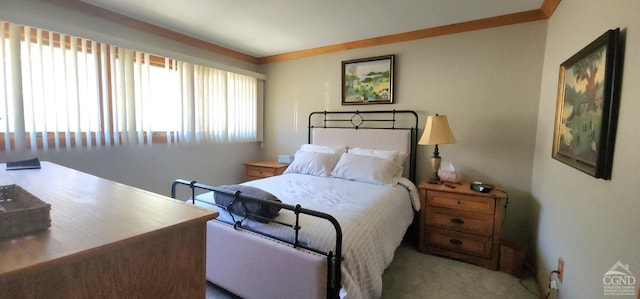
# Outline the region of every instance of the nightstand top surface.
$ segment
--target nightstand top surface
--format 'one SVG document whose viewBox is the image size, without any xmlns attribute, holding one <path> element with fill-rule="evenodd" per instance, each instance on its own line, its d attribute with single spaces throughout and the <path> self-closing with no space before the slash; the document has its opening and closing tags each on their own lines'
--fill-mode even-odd
<svg viewBox="0 0 640 299">
<path fill-rule="evenodd" d="M 496 186 L 491 192 L 485 193 L 475 191 L 470 188 L 470 182 L 464 182 L 456 183 L 446 182 L 442 184 L 432 184 L 424 181 L 420 183 L 418 187 L 423 189 L 435 191 L 450 192 L 469 195 L 480 196 L 489 196 L 499 198 L 506 198 L 507 194 L 500 186 Z M 451 186 L 455 186 L 455 188 L 449 187 Z"/>
<path fill-rule="evenodd" d="M 244 165 L 250 166 L 267 167 L 271 167 L 276 168 L 285 167 L 289 166 L 287 164 L 283 164 L 279 163 L 276 161 L 255 161 L 253 162 L 244 162 Z"/>
</svg>

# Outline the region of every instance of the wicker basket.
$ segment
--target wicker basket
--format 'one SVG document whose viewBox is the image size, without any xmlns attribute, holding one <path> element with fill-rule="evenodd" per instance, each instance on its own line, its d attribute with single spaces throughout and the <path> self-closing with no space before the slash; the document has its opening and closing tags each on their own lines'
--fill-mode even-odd
<svg viewBox="0 0 640 299">
<path fill-rule="evenodd" d="M 0 186 L 0 239 L 13 237 L 49 228 L 51 224 L 50 215 L 50 204 L 43 202 L 16 184 L 10 185 Z"/>
</svg>

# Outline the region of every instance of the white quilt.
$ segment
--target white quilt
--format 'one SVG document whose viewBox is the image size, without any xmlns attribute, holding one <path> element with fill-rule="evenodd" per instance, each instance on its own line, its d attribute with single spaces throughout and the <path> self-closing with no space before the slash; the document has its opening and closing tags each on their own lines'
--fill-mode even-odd
<svg viewBox="0 0 640 299">
<path fill-rule="evenodd" d="M 413 220 L 414 210 L 419 210 L 419 200 L 416 187 L 409 180 L 403 179 L 401 183 L 393 187 L 363 183 L 341 179 L 288 173 L 283 175 L 243 183 L 247 185 L 257 187 L 272 193 L 285 203 L 293 205 L 298 204 L 305 208 L 327 213 L 336 218 L 342 227 L 343 235 L 342 291 L 341 298 L 380 298 L 382 289 L 382 275 L 386 267 L 390 264 L 406 230 Z M 303 216 L 301 218 L 301 227 L 300 242 L 326 251 L 334 249 L 335 235 L 333 227 L 326 221 Z M 245 220 L 243 225 L 273 234 L 292 241 L 294 237 L 293 230 L 279 225 L 261 223 Z M 294 215 L 289 211 L 282 210 L 276 219 L 293 223 Z M 218 219 L 231 220 L 230 214 L 222 210 Z M 210 193 L 198 197 L 212 200 Z M 235 215 L 236 220 L 241 219 Z"/>
</svg>

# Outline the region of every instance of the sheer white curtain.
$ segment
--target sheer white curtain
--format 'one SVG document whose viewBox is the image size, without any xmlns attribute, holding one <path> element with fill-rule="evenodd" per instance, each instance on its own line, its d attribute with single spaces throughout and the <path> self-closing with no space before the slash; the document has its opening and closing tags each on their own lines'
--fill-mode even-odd
<svg viewBox="0 0 640 299">
<path fill-rule="evenodd" d="M 64 35 L 51 33 L 44 35 L 41 29 L 23 26 L 24 41 L 20 40 L 20 26 L 0 21 L 0 42 L 2 61 L 0 65 L 2 76 L 3 109 L 2 113 L 5 142 L 4 147 L 6 151 L 30 149 L 35 152 L 38 147 L 59 149 L 77 146 L 93 146 L 92 142 L 100 127 L 98 74 L 96 56 L 92 50 L 98 45 L 94 42 Z M 13 133 L 14 143 L 12 148 L 9 137 Z M 6 26 L 10 28 L 8 37 L 4 34 Z M 53 137 L 50 145 L 49 132 Z"/>
<path fill-rule="evenodd" d="M 124 57 L 125 64 L 135 63 L 137 71 L 134 75 L 136 95 L 135 102 L 128 97 L 120 101 L 118 107 L 122 114 L 117 120 L 121 123 L 135 109 L 143 112 L 136 112 L 137 126 L 143 128 L 146 133 L 146 142 L 150 143 L 152 131 L 166 132 L 166 143 L 218 143 L 259 141 L 257 116 L 258 112 L 258 103 L 263 101 L 259 96 L 259 91 L 262 87 L 256 78 L 224 71 L 191 63 L 165 58 L 163 67 L 151 67 L 148 53 L 141 60 L 138 53 L 134 62 L 129 62 L 126 49 L 123 54 L 117 57 Z M 119 129 L 122 133 L 132 128 L 120 124 Z M 138 130 L 138 143 L 144 141 Z M 127 75 L 115 75 L 121 78 Z"/>
<path fill-rule="evenodd" d="M 107 143 L 120 144 L 151 144 L 153 131 L 150 99 L 150 58 L 148 53 L 136 52 L 132 50 L 109 45 L 109 49 L 102 52 L 102 61 L 108 60 L 111 72 L 111 87 L 108 94 L 103 95 L 103 99 L 108 99 L 111 94 L 111 105 L 106 105 L 105 110 L 112 113 L 113 117 L 105 117 L 104 127 L 110 129 L 105 131 L 105 139 Z M 107 76 L 105 69 L 103 76 Z"/>
<path fill-rule="evenodd" d="M 227 97 L 229 105 L 228 112 L 228 123 L 229 127 L 227 137 L 231 141 L 238 142 L 255 141 L 257 137 L 257 100 L 258 86 L 256 78 L 246 76 L 232 73 L 227 73 L 228 83 L 228 92 Z"/>
<path fill-rule="evenodd" d="M 11 142 L 10 133 L 16 129 L 24 131 L 24 121 L 22 117 L 18 119 L 12 116 L 16 114 L 21 115 L 20 111 L 15 111 L 14 107 L 20 95 L 13 90 L 21 90 L 21 81 L 11 79 L 21 77 L 21 68 L 18 64 L 14 63 L 19 57 L 17 50 L 19 51 L 19 27 L 5 22 L 0 22 L 0 88 L 4 100 L 0 106 L 0 125 L 5 137 L 4 146 L 7 151 L 11 151 Z M 25 148 L 24 140 L 15 140 L 16 146 L 22 149 Z M 20 109 L 24 108 L 20 103 Z"/>
<path fill-rule="evenodd" d="M 262 105 L 263 83 L 255 78 L 164 57 L 164 65 L 153 63 L 150 54 L 66 35 L 0 21 L 0 132 L 4 134 L 4 150 L 68 149 L 75 147 L 97 147 L 127 144 L 151 144 L 155 133 L 166 134 L 166 143 L 215 143 L 260 141 L 258 108 Z M 24 37 L 21 41 L 21 29 Z"/>
<path fill-rule="evenodd" d="M 258 105 L 258 92 L 259 86 L 256 78 L 183 62 L 177 62 L 177 71 L 180 75 L 180 99 L 181 104 L 179 117 L 181 121 L 180 131 L 178 133 L 179 141 L 188 143 L 211 142 L 217 143 L 226 142 L 247 142 L 258 141 L 258 125 L 257 121 Z"/>
</svg>

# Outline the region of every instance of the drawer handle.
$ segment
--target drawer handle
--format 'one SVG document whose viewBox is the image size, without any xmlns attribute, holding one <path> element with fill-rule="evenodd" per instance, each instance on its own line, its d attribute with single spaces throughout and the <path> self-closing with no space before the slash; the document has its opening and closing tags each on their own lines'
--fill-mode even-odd
<svg viewBox="0 0 640 299">
<path fill-rule="evenodd" d="M 465 221 L 463 219 L 457 218 L 451 218 L 450 222 L 452 223 L 459 224 L 464 224 Z"/>
<path fill-rule="evenodd" d="M 457 239 L 450 239 L 449 241 L 451 244 L 459 246 L 463 244 L 463 242 Z"/>
</svg>

